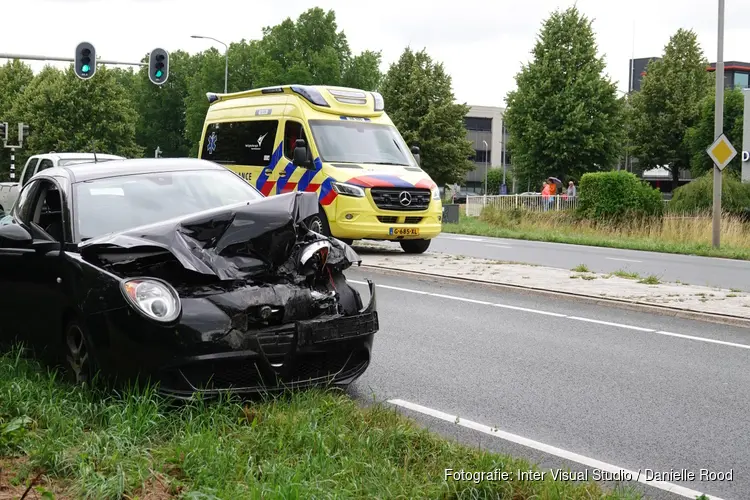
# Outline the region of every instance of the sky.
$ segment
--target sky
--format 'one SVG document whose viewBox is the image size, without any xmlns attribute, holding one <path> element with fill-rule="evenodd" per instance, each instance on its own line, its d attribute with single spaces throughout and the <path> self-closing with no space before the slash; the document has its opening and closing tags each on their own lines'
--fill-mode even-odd
<svg viewBox="0 0 750 500">
<path fill-rule="evenodd" d="M 528 62 L 542 22 L 552 11 L 576 5 L 583 14 L 592 19 L 600 54 L 605 58 L 608 75 L 622 91 L 627 91 L 629 58 L 660 56 L 670 36 L 680 27 L 694 30 L 709 62 L 717 59 L 718 0 L 526 0 L 519 2 L 507 0 L 381 0 L 374 2 L 354 2 L 350 0 L 285 0 L 281 2 L 259 2 L 248 0 L 0 0 L 0 53 L 65 57 L 73 57 L 76 45 L 81 41 L 93 42 L 101 59 L 134 62 L 155 47 L 196 53 L 213 45 L 223 52 L 221 45 L 206 39 L 192 39 L 191 35 L 211 36 L 226 43 L 261 38 L 263 27 L 277 24 L 288 17 L 295 19 L 308 8 L 317 7 L 335 11 L 339 28 L 345 32 L 354 54 L 364 50 L 381 50 L 383 58 L 383 72 L 398 58 L 406 45 L 418 50 L 425 48 L 434 60 L 442 62 L 452 77 L 456 99 L 469 105 L 504 106 L 506 93 L 515 88 L 515 76 L 523 64 Z M 750 62 L 750 0 L 726 0 L 724 59 Z M 29 62 L 36 72 L 44 66 L 44 62 Z"/>
</svg>

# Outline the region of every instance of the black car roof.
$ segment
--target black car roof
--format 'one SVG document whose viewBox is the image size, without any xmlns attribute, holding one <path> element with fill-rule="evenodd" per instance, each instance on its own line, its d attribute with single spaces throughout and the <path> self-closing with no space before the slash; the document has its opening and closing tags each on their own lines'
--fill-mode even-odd
<svg viewBox="0 0 750 500">
<path fill-rule="evenodd" d="M 225 170 L 225 168 L 211 161 L 193 158 L 146 158 L 140 159 L 109 160 L 97 163 L 86 163 L 49 168 L 43 171 L 45 175 L 50 177 L 61 176 L 69 178 L 72 183 L 82 182 L 113 177 L 135 175 L 147 173 L 161 173 L 179 171 L 214 170 Z"/>
</svg>

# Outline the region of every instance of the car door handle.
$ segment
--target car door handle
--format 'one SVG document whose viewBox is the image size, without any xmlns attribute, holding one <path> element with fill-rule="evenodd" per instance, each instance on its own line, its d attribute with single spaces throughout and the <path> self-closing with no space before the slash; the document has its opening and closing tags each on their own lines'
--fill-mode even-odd
<svg viewBox="0 0 750 500">
<path fill-rule="evenodd" d="M 273 169 L 268 168 L 264 170 L 265 174 L 270 176 L 271 174 L 272 176 L 273 170 Z"/>
<path fill-rule="evenodd" d="M 282 170 L 283 171 L 280 171 L 278 175 L 280 176 L 278 177 L 286 177 L 286 172 Z"/>
<path fill-rule="evenodd" d="M 0 256 L 15 256 L 35 254 L 37 252 L 33 249 L 19 248 L 0 248 Z"/>
</svg>

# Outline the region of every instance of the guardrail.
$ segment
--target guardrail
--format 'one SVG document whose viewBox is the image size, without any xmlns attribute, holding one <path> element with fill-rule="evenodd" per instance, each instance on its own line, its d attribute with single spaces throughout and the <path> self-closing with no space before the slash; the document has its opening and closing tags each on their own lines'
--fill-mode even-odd
<svg viewBox="0 0 750 500">
<path fill-rule="evenodd" d="M 520 209 L 535 212 L 570 210 L 577 208 L 578 197 L 569 197 L 566 195 L 558 195 L 545 197 L 540 194 L 536 195 L 468 195 L 466 202 L 466 215 L 476 217 L 480 215 L 482 210 L 485 206 L 493 206 L 500 210 L 505 210 Z"/>
</svg>

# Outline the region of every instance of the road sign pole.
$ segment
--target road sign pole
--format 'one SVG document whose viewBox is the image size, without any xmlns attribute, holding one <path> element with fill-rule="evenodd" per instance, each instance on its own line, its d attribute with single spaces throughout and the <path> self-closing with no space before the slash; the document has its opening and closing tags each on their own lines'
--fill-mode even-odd
<svg viewBox="0 0 750 500">
<path fill-rule="evenodd" d="M 750 88 L 743 89 L 744 99 L 743 137 L 742 150 L 741 169 L 742 173 L 741 177 L 743 182 L 750 182 Z"/>
<path fill-rule="evenodd" d="M 716 81 L 715 114 L 714 135 L 717 140 L 723 133 L 724 78 L 723 46 L 724 42 L 724 22 L 725 0 L 718 0 L 718 36 L 716 69 L 714 73 Z M 722 172 L 718 165 L 715 163 L 713 177 L 713 208 L 712 241 L 714 248 L 720 248 L 720 243 L 721 206 L 722 186 Z"/>
</svg>

